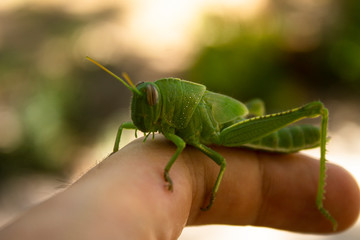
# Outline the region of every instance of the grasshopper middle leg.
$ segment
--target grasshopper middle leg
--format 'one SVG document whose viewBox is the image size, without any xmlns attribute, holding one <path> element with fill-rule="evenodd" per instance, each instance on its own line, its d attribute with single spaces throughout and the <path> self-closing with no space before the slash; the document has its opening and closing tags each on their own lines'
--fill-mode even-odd
<svg viewBox="0 0 360 240">
<path fill-rule="evenodd" d="M 193 144 L 193 145 L 209 157 L 213 160 L 220 166 L 220 170 L 215 183 L 214 187 L 213 187 L 209 202 L 207 206 L 201 208 L 201 210 L 205 211 L 210 209 L 213 204 L 214 200 L 215 200 L 216 194 L 219 188 L 222 178 L 226 168 L 226 162 L 224 158 L 220 154 L 213 150 L 209 148 L 202 144 Z"/>
</svg>

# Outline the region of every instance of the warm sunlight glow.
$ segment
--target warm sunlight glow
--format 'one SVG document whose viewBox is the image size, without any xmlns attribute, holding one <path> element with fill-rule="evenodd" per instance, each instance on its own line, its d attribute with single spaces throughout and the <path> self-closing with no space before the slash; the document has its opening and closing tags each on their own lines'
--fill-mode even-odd
<svg viewBox="0 0 360 240">
<path fill-rule="evenodd" d="M 195 34 L 201 26 L 204 15 L 209 14 L 216 14 L 232 18 L 245 20 L 255 17 L 260 14 L 266 4 L 267 0 L 243 0 L 239 1 L 229 0 L 224 1 L 188 0 L 181 1 L 167 0 L 140 0 L 134 1 L 122 2 L 127 12 L 119 11 L 118 18 L 114 18 L 112 22 L 107 22 L 99 23 L 95 26 L 90 26 L 80 35 L 78 44 L 76 50 L 78 55 L 90 55 L 95 57 L 100 60 L 110 59 L 114 56 L 123 55 L 140 55 L 148 59 L 151 65 L 163 69 L 181 69 L 184 64 L 188 61 L 189 55 L 194 54 L 196 46 L 198 41 Z M 99 38 L 96 36 L 106 36 L 106 38 Z"/>
</svg>

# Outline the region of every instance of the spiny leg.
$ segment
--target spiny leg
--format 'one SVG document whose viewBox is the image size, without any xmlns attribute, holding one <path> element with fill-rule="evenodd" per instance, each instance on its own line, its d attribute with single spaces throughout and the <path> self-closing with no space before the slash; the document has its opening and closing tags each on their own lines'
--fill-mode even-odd
<svg viewBox="0 0 360 240">
<path fill-rule="evenodd" d="M 244 144 L 252 142 L 280 129 L 292 123 L 300 120 L 304 118 L 310 118 L 319 117 L 323 108 L 323 104 L 319 102 L 312 102 L 302 107 L 283 112 L 261 116 L 255 117 L 238 122 L 222 130 L 220 134 L 220 144 L 226 146 L 241 146 Z"/>
<path fill-rule="evenodd" d="M 220 144 L 226 146 L 240 146 L 247 143 L 250 143 L 292 123 L 305 118 L 312 118 L 321 116 L 322 120 L 321 122 L 320 145 L 321 152 L 320 163 L 320 172 L 318 190 L 316 201 L 317 209 L 333 224 L 333 228 L 336 229 L 337 225 L 336 221 L 331 215 L 323 206 L 323 200 L 326 174 L 325 161 L 327 129 L 328 112 L 321 102 L 311 102 L 302 107 L 279 113 L 256 117 L 244 120 L 234 124 L 222 130 L 220 134 Z"/>
<path fill-rule="evenodd" d="M 324 209 L 323 202 L 325 190 L 326 170 L 326 157 L 325 159 L 326 151 L 327 127 L 328 121 L 328 111 L 325 107 L 321 111 L 321 115 L 322 121 L 321 119 L 320 141 L 320 148 L 321 152 L 320 161 L 320 168 L 319 179 L 317 195 L 316 202 L 318 208 L 321 213 L 332 223 L 334 232 L 337 228 L 337 222 L 325 208 Z"/>
<path fill-rule="evenodd" d="M 117 135 L 115 141 L 115 143 L 113 149 L 113 153 L 112 151 L 111 155 L 118 151 L 119 149 L 119 145 L 122 133 L 122 130 L 125 129 L 133 129 L 137 130 L 137 127 L 131 122 L 124 122 L 126 123 L 122 123 L 118 129 Z"/>
<path fill-rule="evenodd" d="M 299 151 L 311 148 L 320 147 L 320 128 L 313 125 L 305 124 L 297 125 L 287 126 L 269 134 L 261 138 L 243 145 L 250 148 L 262 150 L 275 152 L 290 153 Z"/>
<path fill-rule="evenodd" d="M 177 147 L 177 149 L 176 151 L 167 164 L 164 170 L 164 178 L 165 180 L 168 184 L 168 190 L 171 191 L 173 190 L 173 183 L 169 175 L 169 172 L 172 166 L 178 157 L 185 147 L 186 145 L 185 141 L 175 134 L 167 133 L 168 134 L 164 134 L 166 138 L 173 142 Z"/>
<path fill-rule="evenodd" d="M 224 158 L 220 154 L 213 150 L 209 148 L 202 144 L 193 144 L 193 145 L 209 157 L 217 164 L 220 166 L 220 170 L 218 175 L 214 186 L 210 197 L 209 203 L 206 207 L 202 207 L 201 210 L 205 211 L 210 209 L 213 204 L 214 200 L 215 200 L 216 194 L 219 188 L 222 178 L 226 168 L 226 162 Z"/>
</svg>

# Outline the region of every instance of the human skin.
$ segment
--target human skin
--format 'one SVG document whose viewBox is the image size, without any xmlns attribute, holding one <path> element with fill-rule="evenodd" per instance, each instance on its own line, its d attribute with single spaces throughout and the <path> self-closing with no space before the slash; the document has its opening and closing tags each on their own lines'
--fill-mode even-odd
<svg viewBox="0 0 360 240">
<path fill-rule="evenodd" d="M 148 140 L 142 144 L 142 139 L 136 140 L 103 161 L 62 192 L 33 208 L 0 231 L 0 240 L 17 239 L 64 239 L 68 240 L 117 239 L 177 239 L 185 226 L 211 224 L 248 225 L 268 227 L 306 233 L 333 233 L 331 224 L 317 209 L 315 203 L 319 170 L 319 160 L 300 154 L 278 154 L 255 151 L 239 148 L 211 147 L 227 159 L 227 167 L 214 204 L 209 211 L 200 211 L 210 194 L 220 167 L 201 152 L 189 146 L 182 152 L 169 172 L 175 186 L 173 192 L 168 191 L 163 175 L 164 167 L 176 149 L 173 144 L 160 136 L 156 136 L 155 140 Z M 327 163 L 327 181 L 324 205 L 338 222 L 338 231 L 343 231 L 354 224 L 359 214 L 360 198 L 359 187 L 351 175 L 341 167 Z"/>
</svg>

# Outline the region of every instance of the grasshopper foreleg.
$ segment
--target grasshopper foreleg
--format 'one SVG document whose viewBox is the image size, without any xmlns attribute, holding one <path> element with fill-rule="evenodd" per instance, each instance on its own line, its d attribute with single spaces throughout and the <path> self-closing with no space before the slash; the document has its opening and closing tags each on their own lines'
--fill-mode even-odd
<svg viewBox="0 0 360 240">
<path fill-rule="evenodd" d="M 126 123 L 122 123 L 118 129 L 117 135 L 116 137 L 114 146 L 113 151 L 111 154 L 113 154 L 119 150 L 119 145 L 122 133 L 122 130 L 125 129 L 135 129 L 137 132 L 137 127 L 131 122 L 124 122 Z"/>
</svg>

